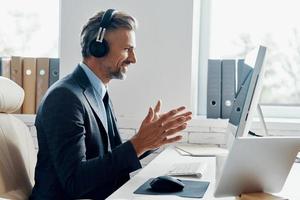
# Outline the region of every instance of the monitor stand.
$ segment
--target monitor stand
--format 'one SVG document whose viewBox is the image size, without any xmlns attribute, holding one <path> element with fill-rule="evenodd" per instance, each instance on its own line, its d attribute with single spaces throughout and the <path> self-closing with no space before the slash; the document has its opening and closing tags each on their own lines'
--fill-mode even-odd
<svg viewBox="0 0 300 200">
<path fill-rule="evenodd" d="M 259 119 L 259 120 L 262 124 L 264 131 L 265 134 L 263 135 L 259 135 L 249 130 L 248 132 L 248 136 L 253 136 L 258 137 L 269 136 L 269 135 L 266 124 L 260 104 L 257 104 L 257 108 L 256 108 Z M 233 124 L 232 126 L 229 122 L 226 133 L 226 144 L 221 146 L 224 147 L 228 149 L 232 146 L 233 143 L 236 138 L 231 134 L 236 132 L 236 128 Z"/>
<path fill-rule="evenodd" d="M 259 119 L 259 120 L 262 124 L 265 134 L 263 135 L 259 135 L 251 131 L 249 131 L 248 135 L 256 136 L 258 137 L 269 136 L 268 130 L 266 124 L 260 104 L 257 104 L 257 111 Z"/>
<path fill-rule="evenodd" d="M 260 104 L 257 104 L 257 109 L 259 118 L 263 126 L 265 132 L 265 136 L 268 136 L 269 135 L 266 124 L 264 118 L 262 110 Z"/>
</svg>

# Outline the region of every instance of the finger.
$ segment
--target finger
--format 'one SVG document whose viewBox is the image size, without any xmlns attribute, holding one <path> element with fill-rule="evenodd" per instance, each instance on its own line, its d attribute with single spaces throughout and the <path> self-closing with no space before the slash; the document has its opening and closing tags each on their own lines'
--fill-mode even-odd
<svg viewBox="0 0 300 200">
<path fill-rule="evenodd" d="M 174 128 L 175 128 L 182 125 L 188 121 L 191 120 L 191 116 L 187 116 L 189 117 L 182 117 L 170 120 L 165 123 L 162 124 L 161 128 L 164 130 L 168 130 Z"/>
<path fill-rule="evenodd" d="M 143 121 L 143 123 L 147 123 L 151 122 L 154 116 L 154 112 L 152 108 L 153 107 L 150 107 L 147 115 Z"/>
<path fill-rule="evenodd" d="M 177 110 L 179 112 L 180 112 L 186 109 L 186 107 L 184 106 L 180 106 L 182 107 L 178 107 Z"/>
<path fill-rule="evenodd" d="M 160 124 L 165 121 L 177 114 L 179 112 L 180 112 L 186 108 L 183 106 L 180 107 L 176 109 L 174 109 L 162 115 L 158 121 L 156 122 Z"/>
<path fill-rule="evenodd" d="M 179 135 L 171 138 L 166 138 L 163 140 L 163 144 L 167 144 L 176 142 L 181 140 L 183 138 L 181 137 L 183 136 Z"/>
<path fill-rule="evenodd" d="M 175 116 L 170 119 L 176 119 L 182 117 L 189 117 L 190 116 L 191 117 L 192 116 L 192 112 L 188 111 L 190 112 L 186 112 L 182 114 L 178 115 Z"/>
<path fill-rule="evenodd" d="M 161 100 L 158 100 L 158 101 L 154 109 L 154 111 L 155 113 L 159 113 L 161 108 Z"/>
<path fill-rule="evenodd" d="M 154 116 L 153 121 L 157 121 L 159 118 L 160 117 L 158 113 L 155 113 Z"/>
<path fill-rule="evenodd" d="M 175 128 L 172 128 L 164 132 L 163 135 L 164 137 L 172 135 L 181 131 L 185 129 L 186 129 L 187 125 L 187 123 L 185 123 Z"/>
<path fill-rule="evenodd" d="M 177 113 L 178 113 L 184 110 L 185 108 L 186 107 L 182 106 L 176 109 L 173 109 L 177 111 Z M 169 112 L 163 114 L 161 114 L 160 117 L 163 117 L 169 114 Z"/>
<path fill-rule="evenodd" d="M 181 115 L 181 116 L 185 116 L 185 117 L 193 115 L 191 114 L 193 113 L 189 111 L 187 112 L 186 112 L 182 114 Z M 179 114 L 179 116 L 180 116 L 180 115 Z"/>
</svg>

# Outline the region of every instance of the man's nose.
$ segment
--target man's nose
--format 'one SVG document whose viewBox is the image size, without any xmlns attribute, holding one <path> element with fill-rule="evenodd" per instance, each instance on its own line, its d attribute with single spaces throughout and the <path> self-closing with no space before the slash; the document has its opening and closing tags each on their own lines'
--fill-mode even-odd
<svg viewBox="0 0 300 200">
<path fill-rule="evenodd" d="M 136 64 L 137 59 L 136 58 L 135 51 L 134 50 L 130 51 L 130 53 L 128 59 L 130 62 L 134 64 L 135 62 Z"/>
</svg>

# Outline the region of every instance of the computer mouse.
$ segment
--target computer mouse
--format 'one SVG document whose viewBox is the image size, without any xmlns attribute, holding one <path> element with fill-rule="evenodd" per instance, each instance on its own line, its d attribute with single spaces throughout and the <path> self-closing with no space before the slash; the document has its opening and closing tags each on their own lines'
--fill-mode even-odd
<svg viewBox="0 0 300 200">
<path fill-rule="evenodd" d="M 154 178 L 150 183 L 151 189 L 156 192 L 177 192 L 183 190 L 184 186 L 184 183 L 181 182 L 181 180 L 174 178 L 170 176 L 161 176 Z"/>
</svg>

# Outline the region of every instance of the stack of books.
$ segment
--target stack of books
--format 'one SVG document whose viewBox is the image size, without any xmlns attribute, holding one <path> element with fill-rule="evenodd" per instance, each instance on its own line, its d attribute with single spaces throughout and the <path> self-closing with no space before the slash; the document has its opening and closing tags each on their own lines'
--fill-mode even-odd
<svg viewBox="0 0 300 200">
<path fill-rule="evenodd" d="M 0 57 L 0 75 L 8 78 L 12 80 L 22 87 L 25 92 L 25 96 L 22 108 L 15 112 L 19 114 L 35 114 L 37 111 L 40 102 L 43 96 L 51 85 L 59 79 L 59 58 L 41 58 L 27 57 L 14 56 L 10 57 Z"/>
</svg>

